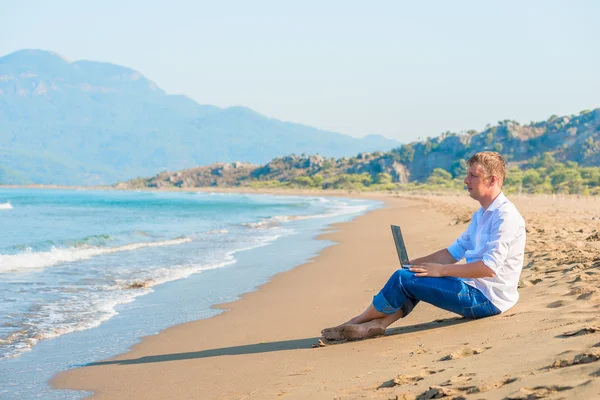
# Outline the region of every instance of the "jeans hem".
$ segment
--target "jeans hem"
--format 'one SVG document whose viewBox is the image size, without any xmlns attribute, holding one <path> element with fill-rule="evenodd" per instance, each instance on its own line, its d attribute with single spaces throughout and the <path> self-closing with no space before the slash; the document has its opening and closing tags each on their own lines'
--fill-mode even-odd
<svg viewBox="0 0 600 400">
<path fill-rule="evenodd" d="M 393 314 L 398 311 L 398 308 L 396 308 L 392 307 L 384 296 L 380 291 L 378 294 L 374 296 L 373 301 L 373 305 L 375 309 L 379 312 L 386 314 Z"/>
</svg>

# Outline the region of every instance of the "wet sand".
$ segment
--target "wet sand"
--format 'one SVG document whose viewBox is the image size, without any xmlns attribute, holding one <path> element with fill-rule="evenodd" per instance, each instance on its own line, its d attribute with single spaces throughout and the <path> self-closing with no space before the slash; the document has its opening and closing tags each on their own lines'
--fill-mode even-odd
<svg viewBox="0 0 600 400">
<path fill-rule="evenodd" d="M 528 237 L 518 305 L 498 316 L 472 321 L 422 303 L 408 317 L 390 326 L 385 337 L 318 347 L 320 330 L 347 320 L 363 310 L 399 264 L 389 227 L 390 223 L 401 224 L 410 257 L 414 258 L 449 245 L 465 228 L 478 204 L 466 196 L 420 196 L 371 194 L 366 196 L 383 199 L 388 206 L 334 227 L 323 238 L 337 242 L 308 263 L 274 277 L 270 282 L 235 302 L 217 306 L 229 310 L 213 318 L 179 325 L 144 339 L 129 352 L 111 359 L 59 374 L 51 383 L 58 388 L 93 390 L 98 399 L 356 399 L 394 399 L 465 398 L 470 399 L 599 398 L 600 389 L 600 200 L 510 196 L 527 222 Z"/>
</svg>

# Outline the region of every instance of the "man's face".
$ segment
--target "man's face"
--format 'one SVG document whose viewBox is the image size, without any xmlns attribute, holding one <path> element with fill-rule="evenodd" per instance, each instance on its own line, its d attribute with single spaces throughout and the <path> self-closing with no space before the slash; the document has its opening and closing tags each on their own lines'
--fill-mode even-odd
<svg viewBox="0 0 600 400">
<path fill-rule="evenodd" d="M 479 200 L 493 190 L 491 185 L 492 177 L 486 177 L 485 171 L 482 165 L 476 163 L 468 167 L 466 177 L 464 181 L 470 196 L 471 197 L 476 200 Z"/>
</svg>

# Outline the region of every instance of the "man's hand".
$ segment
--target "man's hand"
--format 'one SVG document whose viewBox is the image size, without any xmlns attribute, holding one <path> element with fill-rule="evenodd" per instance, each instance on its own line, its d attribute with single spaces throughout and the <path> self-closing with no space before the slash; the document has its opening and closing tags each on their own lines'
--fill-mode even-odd
<svg viewBox="0 0 600 400">
<path fill-rule="evenodd" d="M 408 269 L 416 274 L 414 275 L 421 277 L 426 277 L 424 276 L 433 277 L 441 277 L 445 276 L 446 265 L 442 264 L 432 263 L 423 263 L 418 265 L 414 265 Z"/>
<path fill-rule="evenodd" d="M 435 263 L 449 265 L 458 263 L 457 262 L 446 248 L 445 248 L 438 251 L 423 257 L 418 258 L 410 260 L 409 264 L 416 265 L 421 265 L 427 263 Z"/>
</svg>

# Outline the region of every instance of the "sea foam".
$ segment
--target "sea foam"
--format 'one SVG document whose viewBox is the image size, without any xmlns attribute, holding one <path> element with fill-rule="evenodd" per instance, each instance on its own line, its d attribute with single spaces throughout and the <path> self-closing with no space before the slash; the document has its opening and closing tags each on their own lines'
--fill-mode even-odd
<svg viewBox="0 0 600 400">
<path fill-rule="evenodd" d="M 22 253 L 6 255 L 0 254 L 0 273 L 10 273 L 40 269 L 67 262 L 71 262 L 89 259 L 93 257 L 112 253 L 137 250 L 143 248 L 152 247 L 177 245 L 190 242 L 192 238 L 186 237 L 168 240 L 151 242 L 146 242 L 134 243 L 121 246 L 111 247 L 82 246 L 61 248 L 55 247 L 48 251 L 40 252 L 34 252 L 30 250 Z"/>
</svg>

